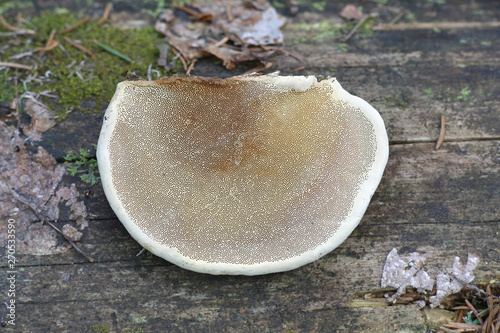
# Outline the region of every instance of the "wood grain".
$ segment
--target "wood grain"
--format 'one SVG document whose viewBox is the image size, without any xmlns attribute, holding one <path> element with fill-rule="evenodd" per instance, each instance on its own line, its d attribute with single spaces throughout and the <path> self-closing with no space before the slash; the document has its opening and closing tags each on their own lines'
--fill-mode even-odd
<svg viewBox="0 0 500 333">
<path fill-rule="evenodd" d="M 313 39 L 317 32 L 298 29 L 299 24 L 333 20 L 346 2 L 327 1 L 323 12 L 306 5 L 297 17 L 290 20 L 284 31 L 287 49 L 305 59 L 302 64 L 290 58 L 278 58 L 276 64 L 283 74 L 298 74 L 291 70 L 303 64 L 306 68 L 299 73 L 336 76 L 346 90 L 367 100 L 379 110 L 386 123 L 391 144 L 389 162 L 380 185 L 360 225 L 342 245 L 318 261 L 290 272 L 252 277 L 202 275 L 181 269 L 147 253 L 137 254 L 142 249 L 128 234 L 109 207 L 100 185 L 90 186 L 71 176 L 65 176 L 65 183 L 76 183 L 90 213 L 90 227 L 86 229 L 79 246 L 96 260 L 93 264 L 74 251 L 52 256 L 18 255 L 18 328 L 6 327 L 5 332 L 55 332 L 96 332 L 98 328 L 109 328 L 110 332 L 214 332 L 425 332 L 438 322 L 428 309 L 422 311 L 415 304 L 386 307 L 351 307 L 356 294 L 380 289 L 380 277 L 387 253 L 394 247 L 402 254 L 418 251 L 426 254 L 428 269 L 451 266 L 455 255 L 465 261 L 469 252 L 479 255 L 480 260 L 473 283 L 500 286 L 500 97 L 499 27 L 491 24 L 500 10 L 498 2 L 448 0 L 442 5 L 428 1 L 399 1 L 400 8 L 412 13 L 425 28 L 415 29 L 415 22 L 403 21 L 400 25 L 375 31 L 371 37 L 350 39 L 347 44 L 348 52 L 340 52 L 334 39 Z M 106 104 L 95 113 L 83 114 L 73 113 L 44 135 L 43 146 L 61 162 L 67 151 L 89 146 L 97 141 Z M 194 68 L 193 74 L 222 77 L 237 74 L 227 71 L 215 59 L 201 59 Z M 381 15 L 389 15 L 388 8 L 369 1 L 357 1 L 366 13 L 382 8 Z M 441 114 L 446 117 L 446 134 L 441 148 L 436 151 L 434 145 L 439 135 Z M 1 279 L 0 290 L 7 290 L 6 279 Z M 237 67 L 242 73 L 254 65 Z M 464 88 L 471 90 L 465 97 L 460 97 Z M 63 224 L 69 219 L 67 214 L 58 224 Z M 2 260 L 0 266 L 4 271 L 6 263 Z"/>
</svg>

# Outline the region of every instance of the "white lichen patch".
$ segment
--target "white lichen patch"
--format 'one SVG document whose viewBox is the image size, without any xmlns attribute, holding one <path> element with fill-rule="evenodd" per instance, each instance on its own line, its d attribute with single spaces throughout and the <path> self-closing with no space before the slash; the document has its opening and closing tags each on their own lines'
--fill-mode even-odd
<svg viewBox="0 0 500 333">
<path fill-rule="evenodd" d="M 388 255 L 382 272 L 381 287 L 393 287 L 398 288 L 397 292 L 389 297 L 389 301 L 395 301 L 398 296 L 405 293 L 407 287 L 417 288 L 417 292 L 425 293 L 436 288 L 436 295 L 429 298 L 431 307 L 436 307 L 448 296 L 458 292 L 474 280 L 473 271 L 477 266 L 479 262 L 479 258 L 469 253 L 466 265 L 462 265 L 459 258 L 455 256 L 452 268 L 445 268 L 441 271 L 436 273 L 433 279 L 426 270 L 425 265 L 426 256 L 416 252 L 411 253 L 405 256 L 399 256 L 397 251 L 394 247 Z"/>
</svg>

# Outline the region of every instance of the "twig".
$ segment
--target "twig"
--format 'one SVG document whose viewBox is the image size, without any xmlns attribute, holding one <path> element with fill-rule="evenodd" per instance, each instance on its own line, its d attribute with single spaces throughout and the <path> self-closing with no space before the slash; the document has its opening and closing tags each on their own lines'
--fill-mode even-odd
<svg viewBox="0 0 500 333">
<path fill-rule="evenodd" d="M 43 217 L 32 204 L 22 197 L 15 191 L 9 186 L 9 188 L 14 198 L 24 204 L 33 211 L 36 216 L 42 223 L 46 223 L 63 236 L 73 247 L 78 252 L 88 259 L 90 262 L 94 262 L 94 259 L 87 254 L 83 251 L 68 237 L 59 229 L 54 225 Z"/>
<path fill-rule="evenodd" d="M 471 330 L 471 332 L 476 329 L 481 328 L 481 326 L 479 325 L 463 323 L 449 323 L 447 324 L 443 324 L 443 326 L 450 328 L 457 328 L 463 330 Z"/>
<path fill-rule="evenodd" d="M 105 8 L 102 16 L 96 23 L 98 26 L 102 24 L 108 20 L 110 12 L 112 8 L 112 3 L 108 3 Z"/>
<path fill-rule="evenodd" d="M 79 44 L 65 36 L 64 35 L 64 39 L 71 45 L 83 52 L 89 55 L 94 58 L 97 56 L 92 52 L 80 44 Z"/>
<path fill-rule="evenodd" d="M 189 75 L 193 68 L 197 60 L 198 59 L 193 59 L 190 64 L 186 72 L 187 75 Z"/>
<path fill-rule="evenodd" d="M 229 37 L 226 36 L 219 41 L 214 44 L 214 47 L 217 48 L 223 45 L 228 41 L 229 41 Z"/>
<path fill-rule="evenodd" d="M 234 19 L 234 17 L 232 13 L 232 9 L 234 5 L 234 1 L 232 1 L 227 5 L 226 10 L 226 14 L 229 22 L 231 23 Z"/>
<path fill-rule="evenodd" d="M 187 71 L 187 65 L 186 61 L 181 53 L 174 47 L 173 49 L 172 47 L 173 52 L 175 53 L 176 57 L 178 56 L 182 64 L 185 71 Z"/>
<path fill-rule="evenodd" d="M 21 64 L 10 62 L 0 62 L 0 67 L 3 66 L 9 67 L 23 69 L 28 70 L 30 71 L 34 69 L 32 68 L 34 67 Z"/>
<path fill-rule="evenodd" d="M 0 17 L 0 24 L 7 30 L 15 32 L 17 34 L 35 34 L 35 31 L 33 30 L 18 28 L 9 24 L 1 14 Z"/>
<path fill-rule="evenodd" d="M 43 221 L 48 224 L 52 227 L 52 228 L 58 232 L 74 247 L 76 251 L 83 255 L 85 257 L 91 262 L 94 262 L 94 259 L 87 254 L 78 247 L 74 242 L 74 241 L 64 234 L 63 232 L 50 222 L 48 221 Z"/>
<path fill-rule="evenodd" d="M 441 145 L 443 142 L 445 134 L 445 119 L 444 115 L 441 115 L 441 127 L 440 132 L 437 143 L 436 142 L 435 150 L 438 150 Z"/>
<path fill-rule="evenodd" d="M 152 81 L 152 76 L 151 72 L 152 74 L 151 68 L 152 70 L 152 64 L 150 63 L 147 70 L 147 79 L 148 81 Z"/>
<path fill-rule="evenodd" d="M 273 62 L 261 62 L 259 65 L 241 74 L 242 75 L 246 75 L 259 72 L 270 68 L 273 64 Z"/>
<path fill-rule="evenodd" d="M 369 15 L 366 15 L 362 17 L 362 18 L 349 33 L 346 37 L 340 40 L 342 42 L 347 42 L 359 29 L 368 19 L 373 18 L 376 16 L 372 14 Z"/>
<path fill-rule="evenodd" d="M 283 55 L 291 57 L 300 62 L 302 62 L 302 59 L 297 55 L 288 51 L 281 47 L 277 47 L 261 45 L 259 46 L 262 50 L 266 51 L 270 51 L 281 52 Z"/>
<path fill-rule="evenodd" d="M 15 89 L 16 107 L 16 115 L 17 125 L 17 129 L 19 132 L 20 124 L 20 120 L 19 107 L 19 103 L 18 86 L 18 80 L 17 75 L 14 80 L 15 84 Z"/>
<path fill-rule="evenodd" d="M 389 25 L 393 25 L 403 17 L 403 15 L 407 12 L 404 10 L 400 13 L 387 24 Z"/>
<path fill-rule="evenodd" d="M 373 27 L 373 30 L 408 30 L 431 29 L 439 29 L 443 30 L 452 29 L 481 29 L 500 28 L 500 21 L 491 21 L 489 22 L 417 22 L 411 23 L 391 24 L 393 25 L 387 24 Z"/>
<path fill-rule="evenodd" d="M 187 7 L 178 5 L 173 5 L 172 7 L 176 9 L 181 10 L 185 12 L 190 15 L 195 16 L 195 17 L 201 14 L 201 13 Z"/>
<path fill-rule="evenodd" d="M 46 44 L 45 47 L 37 47 L 36 49 L 39 51 L 49 51 L 53 49 L 59 45 L 59 42 L 56 40 L 54 38 L 56 31 L 57 30 L 53 30 L 49 36 L 49 39 L 48 39 Z"/>
<path fill-rule="evenodd" d="M 22 14 L 19 10 L 19 12 L 17 12 L 16 19 L 17 25 L 20 26 L 22 25 L 22 19 L 23 21 Z"/>
<path fill-rule="evenodd" d="M 483 332 L 487 333 L 491 330 L 493 333 L 493 327 L 492 323 L 495 315 L 496 315 L 495 310 L 499 310 L 500 306 L 495 309 L 494 306 L 492 297 L 488 297 L 486 301 L 489 308 L 489 315 L 484 325 L 483 326 Z M 486 285 L 486 293 L 492 294 L 491 293 L 491 289 L 490 285 Z"/>
<path fill-rule="evenodd" d="M 9 60 L 17 60 L 27 56 L 32 56 L 33 54 L 34 53 L 30 51 L 28 52 L 20 53 L 16 55 L 11 56 L 10 55 Z"/>
<path fill-rule="evenodd" d="M 445 327 L 442 327 L 439 329 L 447 333 L 457 333 L 458 331 L 450 329 Z"/>
<path fill-rule="evenodd" d="M 298 67 L 290 70 L 295 71 L 300 71 L 305 69 L 307 67 L 303 66 L 299 66 L 301 67 Z"/>
<path fill-rule="evenodd" d="M 285 55 L 289 56 L 300 62 L 302 62 L 302 60 L 299 56 L 292 53 L 286 50 L 282 50 L 285 52 Z"/>
<path fill-rule="evenodd" d="M 62 30 L 62 31 L 59 33 L 64 34 L 73 30 L 77 28 L 82 25 L 86 24 L 87 23 L 91 20 L 91 17 L 89 16 L 86 17 L 80 20 L 71 26 Z"/>
<path fill-rule="evenodd" d="M 13 32 L 0 32 L 0 37 L 10 37 L 22 34 L 23 33 Z"/>
</svg>

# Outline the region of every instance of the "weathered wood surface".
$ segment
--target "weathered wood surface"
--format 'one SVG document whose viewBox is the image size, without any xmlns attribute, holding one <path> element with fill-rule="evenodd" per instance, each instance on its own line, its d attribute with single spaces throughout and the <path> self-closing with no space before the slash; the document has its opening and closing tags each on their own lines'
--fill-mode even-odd
<svg viewBox="0 0 500 333">
<path fill-rule="evenodd" d="M 347 53 L 339 52 L 334 44 L 324 40 L 314 41 L 310 32 L 294 29 L 299 23 L 329 20 L 348 2 L 328 3 L 322 13 L 304 5 L 304 11 L 290 21 L 285 30 L 286 39 L 293 42 L 295 36 L 307 37 L 306 41 L 289 43 L 287 49 L 303 58 L 307 68 L 300 73 L 336 76 L 345 89 L 366 99 L 379 110 L 386 123 L 391 143 L 389 162 L 381 183 L 360 225 L 340 247 L 316 262 L 290 272 L 252 277 L 203 275 L 181 269 L 161 259 L 143 254 L 135 256 L 142 249 L 127 233 L 110 208 L 99 185 L 89 186 L 70 176 L 65 177 L 67 182 L 76 182 L 81 193 L 88 189 L 90 194 L 84 199 L 91 216 L 90 227 L 86 229 L 80 247 L 97 260 L 91 263 L 74 251 L 52 256 L 19 256 L 17 328 L 7 327 L 5 332 L 92 332 L 94 327 L 109 327 L 112 332 L 137 331 L 158 332 L 425 332 L 435 324 L 430 314 L 414 305 L 383 307 L 354 307 L 351 302 L 357 293 L 380 289 L 381 272 L 387 254 L 394 247 L 404 253 L 419 251 L 426 254 L 428 267 L 450 266 L 455 255 L 465 260 L 468 252 L 477 254 L 481 261 L 475 272 L 477 284 L 485 284 L 500 277 L 500 29 L 480 25 L 499 19 L 500 5 L 496 1 L 447 1 L 443 6 L 431 1 L 398 2 L 423 22 L 478 22 L 479 28 L 442 29 L 439 33 L 428 29 L 376 30 L 372 37 L 349 40 Z M 88 146 L 97 141 L 104 109 L 96 114 L 73 114 L 44 135 L 43 146 L 55 156 L 62 157 L 67 150 Z M 198 62 L 193 74 L 227 76 L 219 61 L 209 59 Z M 433 148 L 438 135 L 440 115 L 445 115 L 447 123 L 445 143 L 437 152 Z M 277 64 L 283 74 L 294 74 L 291 69 L 301 64 L 284 57 Z M 436 94 L 450 90 L 451 101 L 431 97 L 423 91 L 430 88 Z M 459 101 L 456 97 L 465 86 L 472 90 L 467 101 Z M 371 2 L 355 2 L 368 12 L 378 6 Z M 7 282 L 1 280 L 0 287 L 4 290 Z"/>
</svg>

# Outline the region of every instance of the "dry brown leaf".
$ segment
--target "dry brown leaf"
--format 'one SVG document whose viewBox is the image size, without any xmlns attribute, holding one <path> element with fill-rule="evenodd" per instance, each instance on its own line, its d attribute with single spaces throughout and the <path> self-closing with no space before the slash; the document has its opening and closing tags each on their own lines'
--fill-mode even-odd
<svg viewBox="0 0 500 333">
<path fill-rule="evenodd" d="M 65 172 L 64 166 L 58 165 L 55 159 L 40 146 L 34 155 L 28 152 L 22 139 L 16 129 L 7 126 L 4 122 L 0 122 L 0 218 L 4 221 L 11 219 L 15 220 L 16 232 L 16 248 L 20 254 L 45 255 L 66 252 L 71 246 L 68 242 L 60 243 L 57 238 L 57 233 L 50 227 L 40 222 L 40 217 L 54 221 L 60 218 L 59 204 L 65 203 L 70 206 L 70 218 L 76 221 L 82 231 L 88 225 L 86 219 L 87 211 L 83 202 L 78 200 L 79 196 L 75 186 L 65 187 L 62 183 L 62 178 Z M 7 237 L 7 223 L 1 223 L 0 228 L 0 243 L 5 244 Z"/>
<path fill-rule="evenodd" d="M 276 53 L 268 53 L 252 52 L 248 50 L 246 46 L 257 45 L 283 44 L 283 36 L 280 29 L 285 23 L 286 19 L 277 13 L 275 9 L 265 0 L 261 0 L 252 2 L 240 0 L 215 0 L 208 2 L 195 2 L 190 4 L 189 12 L 201 14 L 195 16 L 197 21 L 201 17 L 210 17 L 211 21 L 202 22 L 178 18 L 173 10 L 167 10 L 160 15 L 155 25 L 156 30 L 164 34 L 171 45 L 180 52 L 185 59 L 191 62 L 204 56 L 213 55 L 223 60 L 225 66 L 229 69 L 233 68 L 237 62 L 259 60 Z M 231 41 L 233 46 L 229 47 L 223 43 L 211 42 L 213 39 Z M 178 9 L 185 12 L 187 8 L 183 7 Z"/>
<path fill-rule="evenodd" d="M 27 114 L 31 116 L 31 123 L 27 126 L 23 126 L 23 133 L 27 136 L 33 141 L 37 141 L 41 140 L 41 133 L 43 133 L 54 126 L 55 126 L 56 122 L 54 119 L 55 113 L 47 107 L 31 98 L 26 101 L 24 110 Z"/>
</svg>

